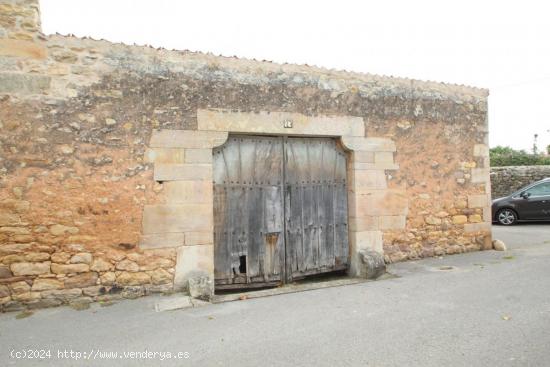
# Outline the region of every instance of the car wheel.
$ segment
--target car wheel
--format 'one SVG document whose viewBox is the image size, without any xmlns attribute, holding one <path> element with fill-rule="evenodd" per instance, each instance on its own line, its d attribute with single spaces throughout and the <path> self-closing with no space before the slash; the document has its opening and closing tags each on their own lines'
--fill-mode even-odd
<svg viewBox="0 0 550 367">
<path fill-rule="evenodd" d="M 516 223 L 517 221 L 517 215 L 513 210 L 509 209 L 501 209 L 497 214 L 497 219 L 500 224 L 505 225 L 512 225 Z"/>
</svg>

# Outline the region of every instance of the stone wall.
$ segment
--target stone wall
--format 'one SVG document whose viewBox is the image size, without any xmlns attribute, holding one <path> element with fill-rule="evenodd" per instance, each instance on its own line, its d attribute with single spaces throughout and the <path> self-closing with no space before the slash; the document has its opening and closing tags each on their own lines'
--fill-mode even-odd
<svg viewBox="0 0 550 367">
<path fill-rule="evenodd" d="M 491 167 L 490 177 L 491 181 L 492 199 L 506 196 L 514 192 L 522 187 L 539 180 L 550 177 L 550 166 L 508 166 L 504 167 Z"/>
<path fill-rule="evenodd" d="M 373 185 L 359 193 L 370 207 L 349 223 L 377 236 L 365 236 L 361 241 L 379 241 L 387 262 L 483 249 L 490 247 L 489 174 L 487 139 L 487 91 L 474 88 L 313 68 L 133 46 L 57 35 L 45 36 L 40 33 L 37 1 L 0 0 L 0 309 L 4 311 L 120 297 L 173 291 L 178 269 L 207 264 L 192 251 L 182 251 L 186 241 L 200 241 L 203 249 L 211 248 L 212 236 L 199 236 L 179 226 L 176 233 L 152 240 L 143 230 L 149 219 L 143 217 L 145 208 L 173 203 L 176 188 L 154 180 L 155 165 L 177 164 L 182 177 L 208 176 L 212 173 L 191 171 L 186 159 L 207 159 L 203 152 L 151 147 L 153 132 L 199 130 L 198 111 L 222 110 L 264 116 L 275 111 L 311 116 L 355 116 L 363 122 L 365 137 L 392 141 L 392 150 L 378 154 L 365 150 L 360 156 L 363 177 Z M 190 184 L 181 190 L 181 200 L 202 195 L 200 187 Z M 190 220 L 204 208 L 187 206 Z"/>
</svg>

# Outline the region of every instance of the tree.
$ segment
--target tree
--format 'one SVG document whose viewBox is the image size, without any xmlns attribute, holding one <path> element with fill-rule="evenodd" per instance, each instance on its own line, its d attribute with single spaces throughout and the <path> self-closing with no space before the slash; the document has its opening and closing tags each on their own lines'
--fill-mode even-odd
<svg viewBox="0 0 550 367">
<path fill-rule="evenodd" d="M 515 166 L 538 165 L 550 165 L 550 157 L 534 154 L 530 154 L 523 150 L 516 150 L 507 146 L 498 146 L 490 149 L 490 162 L 491 166 Z"/>
</svg>

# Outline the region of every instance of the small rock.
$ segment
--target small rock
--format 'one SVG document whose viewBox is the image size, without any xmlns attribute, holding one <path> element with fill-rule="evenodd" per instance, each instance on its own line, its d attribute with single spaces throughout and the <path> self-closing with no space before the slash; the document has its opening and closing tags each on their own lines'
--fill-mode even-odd
<svg viewBox="0 0 550 367">
<path fill-rule="evenodd" d="M 123 270 L 132 272 L 136 272 L 139 271 L 139 266 L 134 262 L 127 259 L 125 259 L 116 264 L 116 269 L 119 270 Z"/>
<path fill-rule="evenodd" d="M 100 281 L 102 285 L 112 285 L 115 283 L 116 277 L 115 273 L 113 272 L 106 272 L 100 276 Z"/>
<path fill-rule="evenodd" d="M 412 125 L 410 121 L 406 121 L 407 120 L 403 121 L 399 121 L 397 124 L 398 127 L 403 130 L 407 130 L 411 128 Z"/>
<path fill-rule="evenodd" d="M 156 193 L 158 193 L 162 191 L 163 189 L 163 184 L 161 183 L 156 182 L 153 187 L 153 191 Z"/>
<path fill-rule="evenodd" d="M 469 216 L 469 222 L 472 223 L 479 223 L 483 221 L 481 216 L 478 214 L 474 214 Z"/>
<path fill-rule="evenodd" d="M 112 269 L 112 264 L 104 259 L 98 258 L 93 261 L 93 262 L 90 269 L 93 271 L 101 272 L 108 271 Z"/>
<path fill-rule="evenodd" d="M 70 277 L 65 280 L 65 288 L 69 289 L 72 288 L 84 288 L 94 286 L 96 285 L 98 277 L 97 273 L 93 272 L 87 272 L 89 273 L 84 273 L 76 275 L 77 276 Z"/>
<path fill-rule="evenodd" d="M 189 293 L 192 298 L 196 298 L 201 299 L 209 302 L 213 295 L 214 285 L 212 280 L 208 277 L 197 277 L 195 278 L 190 278 L 188 281 L 188 287 Z"/>
<path fill-rule="evenodd" d="M 145 295 L 145 287 L 139 286 L 131 286 L 127 287 L 124 287 L 121 293 L 120 294 L 123 298 L 134 299 L 141 297 Z"/>
<path fill-rule="evenodd" d="M 85 252 L 85 247 L 81 244 L 76 243 L 66 244 L 67 251 L 68 250 L 72 252 Z M 75 237 L 70 237 L 73 238 Z"/>
<path fill-rule="evenodd" d="M 3 278 L 9 278 L 13 276 L 13 275 L 7 266 L 3 265 L 0 265 L 0 279 Z"/>
<path fill-rule="evenodd" d="M 70 253 L 64 252 L 57 252 L 53 254 L 52 253 L 51 258 L 52 262 L 57 263 L 66 263 L 71 257 Z"/>
<path fill-rule="evenodd" d="M 91 114 L 84 113 L 80 113 L 79 115 L 78 113 L 78 118 L 82 121 L 87 121 L 85 122 L 91 123 L 95 122 L 95 116 Z"/>
<path fill-rule="evenodd" d="M 463 224 L 467 223 L 468 219 L 467 216 L 463 215 L 456 215 L 452 217 L 452 220 L 453 224 Z"/>
<path fill-rule="evenodd" d="M 158 268 L 169 268 L 173 266 L 174 266 L 174 262 L 172 260 L 164 258 L 147 258 L 147 260 L 141 263 L 144 265 L 140 265 L 140 271 L 154 270 Z"/>
<path fill-rule="evenodd" d="M 80 289 L 63 289 L 59 290 L 51 290 L 42 292 L 41 294 L 43 299 L 57 299 L 62 301 L 66 301 L 80 297 L 82 294 L 82 290 Z"/>
<path fill-rule="evenodd" d="M 106 118 L 105 120 L 105 124 L 108 126 L 112 126 L 116 124 L 117 123 L 116 120 L 115 120 L 111 118 Z"/>
<path fill-rule="evenodd" d="M 9 284 L 9 288 L 10 288 L 12 294 L 20 294 L 24 293 L 29 292 L 31 288 L 27 282 L 23 281 L 18 281 L 20 282 L 16 282 Z"/>
<path fill-rule="evenodd" d="M 150 272 L 152 283 L 156 285 L 161 284 L 163 284 L 172 282 L 173 277 L 170 273 L 165 270 L 161 268 L 155 270 Z"/>
<path fill-rule="evenodd" d="M 73 234 L 79 233 L 79 229 L 75 227 L 71 227 L 57 224 L 50 226 L 50 233 L 55 236 L 61 236 L 68 232 L 68 233 Z"/>
<path fill-rule="evenodd" d="M 375 251 L 369 250 L 360 250 L 359 252 L 360 264 L 359 268 L 360 276 L 367 279 L 376 279 L 382 275 L 386 272 L 386 266 L 383 255 Z"/>
<path fill-rule="evenodd" d="M 50 259 L 50 255 L 49 253 L 37 252 L 32 252 L 25 255 L 25 260 L 29 262 L 37 262 L 46 261 Z"/>
<path fill-rule="evenodd" d="M 24 292 L 26 293 L 16 294 L 12 294 L 11 298 L 15 301 L 18 301 L 26 303 L 32 301 L 36 300 L 41 298 L 40 292 Z"/>
<path fill-rule="evenodd" d="M 496 239 L 497 240 L 493 240 L 492 245 L 493 243 L 493 249 L 497 251 L 506 251 L 507 249 L 505 244 L 503 241 Z"/>
<path fill-rule="evenodd" d="M 74 255 L 73 255 L 70 260 L 70 263 L 75 264 L 91 264 L 92 260 L 92 254 L 90 253 L 79 253 Z"/>
<path fill-rule="evenodd" d="M 76 122 L 73 122 L 69 124 L 70 127 L 77 131 L 79 131 L 81 128 L 80 124 Z"/>
<path fill-rule="evenodd" d="M 49 279 L 45 278 L 47 279 L 36 279 L 33 283 L 31 290 L 34 291 L 43 291 L 48 290 L 59 289 L 63 288 L 63 282 L 60 281 L 56 279 Z"/>
<path fill-rule="evenodd" d="M 89 265 L 85 264 L 71 264 L 65 265 L 55 264 L 55 263 L 51 265 L 51 269 L 52 273 L 58 274 L 79 273 L 88 272 L 89 270 Z"/>
<path fill-rule="evenodd" d="M 4 285 L 0 285 L 0 298 L 10 297 L 10 292 L 8 287 Z"/>
<path fill-rule="evenodd" d="M 119 262 L 120 261 L 126 257 L 126 254 L 122 251 L 110 248 L 106 249 L 105 249 L 104 253 L 106 258 L 115 262 Z"/>
<path fill-rule="evenodd" d="M 20 199 L 21 199 L 23 195 L 23 191 L 21 187 L 14 187 L 12 190 L 12 191 L 17 198 Z"/>
<path fill-rule="evenodd" d="M 14 225 L 16 226 L 21 224 L 21 220 L 19 215 L 8 213 L 4 213 L 0 212 L 0 226 L 9 226 Z"/>
<path fill-rule="evenodd" d="M 30 263 L 26 262 L 18 263 L 11 264 L 11 270 L 13 274 L 17 276 L 24 275 L 34 275 L 45 274 L 50 272 L 50 264 L 51 264 L 48 260 L 47 262 L 37 263 Z"/>
<path fill-rule="evenodd" d="M 425 217 L 425 221 L 427 224 L 434 225 L 441 224 L 441 219 L 433 216 L 431 215 L 429 215 Z"/>
<path fill-rule="evenodd" d="M 70 154 L 74 153 L 74 148 L 68 145 L 61 145 L 60 148 L 61 153 L 66 155 L 70 155 Z"/>
<path fill-rule="evenodd" d="M 151 279 L 148 274 L 140 272 L 123 272 L 118 275 L 116 281 L 117 283 L 123 286 L 127 286 L 147 284 L 151 283 Z"/>
<path fill-rule="evenodd" d="M 106 288 L 105 287 L 100 285 L 95 285 L 97 286 L 92 286 L 84 288 L 83 290 L 83 294 L 86 296 L 95 297 L 106 292 Z"/>
</svg>

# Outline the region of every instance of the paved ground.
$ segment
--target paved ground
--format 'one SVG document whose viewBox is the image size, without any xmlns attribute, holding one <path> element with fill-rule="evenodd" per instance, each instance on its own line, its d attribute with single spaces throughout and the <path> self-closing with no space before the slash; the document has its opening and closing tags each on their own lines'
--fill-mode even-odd
<svg viewBox="0 0 550 367">
<path fill-rule="evenodd" d="M 79 311 L 63 308 L 42 310 L 27 318 L 17 320 L 14 313 L 0 315 L 0 366 L 42 366 L 162 365 L 241 366 L 435 366 L 550 366 L 550 224 L 527 224 L 510 228 L 494 227 L 495 237 L 504 240 L 509 246 L 508 253 L 488 251 L 397 264 L 389 268 L 397 278 L 341 287 L 214 305 L 201 308 L 156 313 L 152 310 L 156 299 L 152 297 L 118 303 L 110 307 L 93 306 L 90 310 Z M 58 358 L 58 350 L 76 353 L 119 352 L 118 359 L 88 361 Z M 125 359 L 122 352 L 188 352 L 188 359 Z M 43 349 L 52 351 L 51 360 L 10 359 L 10 352 L 25 349 Z"/>
</svg>

